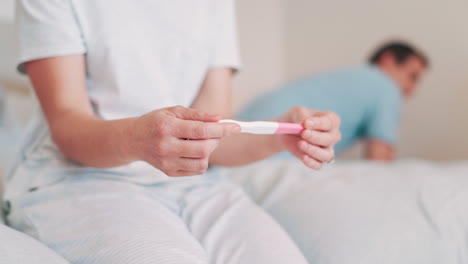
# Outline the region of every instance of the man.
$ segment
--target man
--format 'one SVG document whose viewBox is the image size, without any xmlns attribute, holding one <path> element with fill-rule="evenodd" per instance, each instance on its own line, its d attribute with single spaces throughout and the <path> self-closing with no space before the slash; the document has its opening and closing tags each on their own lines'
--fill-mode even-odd
<svg viewBox="0 0 468 264">
<path fill-rule="evenodd" d="M 402 42 L 391 42 L 380 47 L 371 57 L 368 64 L 351 67 L 310 77 L 290 83 L 279 89 L 265 95 L 255 100 L 240 114 L 238 118 L 249 120 L 263 120 L 272 118 L 292 106 L 303 106 L 317 109 L 334 111 L 342 118 L 342 141 L 337 144 L 335 151 L 341 152 L 353 145 L 357 140 L 366 139 L 366 157 L 371 160 L 389 161 L 394 159 L 395 147 L 399 125 L 399 117 L 402 99 L 410 97 L 414 93 L 417 84 L 429 65 L 428 60 L 425 55 L 410 45 Z"/>
</svg>

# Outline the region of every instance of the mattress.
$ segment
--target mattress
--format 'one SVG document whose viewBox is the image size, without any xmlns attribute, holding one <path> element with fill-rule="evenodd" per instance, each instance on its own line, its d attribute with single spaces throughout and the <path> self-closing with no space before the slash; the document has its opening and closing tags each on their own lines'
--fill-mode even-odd
<svg viewBox="0 0 468 264">
<path fill-rule="evenodd" d="M 377 263 L 422 264 L 442 263 L 447 264 L 457 264 L 468 263 L 468 205 L 468 161 L 440 163 L 418 160 L 403 160 L 391 164 L 375 163 L 363 161 L 347 162 L 339 161 L 320 172 L 311 171 L 298 162 L 285 160 L 275 160 L 262 162 L 239 168 L 225 170 L 226 175 L 243 186 L 255 201 L 269 212 L 288 232 L 304 253 L 311 264 L 373 264 Z"/>
</svg>

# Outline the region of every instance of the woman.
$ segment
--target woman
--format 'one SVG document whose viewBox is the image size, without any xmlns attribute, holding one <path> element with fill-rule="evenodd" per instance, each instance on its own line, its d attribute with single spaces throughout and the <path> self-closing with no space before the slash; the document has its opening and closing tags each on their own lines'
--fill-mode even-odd
<svg viewBox="0 0 468 264">
<path fill-rule="evenodd" d="M 316 169 L 333 159 L 333 146 L 339 139 L 339 119 L 335 114 L 300 108 L 293 108 L 278 119 L 287 122 L 302 122 L 307 129 L 299 136 L 264 136 L 238 135 L 240 128 L 234 124 L 218 124 L 218 120 L 230 116 L 231 82 L 233 71 L 239 67 L 233 0 L 170 1 L 90 0 L 52 0 L 48 1 L 22 0 L 17 2 L 17 17 L 21 48 L 19 69 L 29 75 L 42 109 L 25 140 L 20 157 L 10 176 L 6 198 L 10 205 L 8 219 L 14 227 L 37 238 L 73 263 L 306 263 L 305 259 L 284 231 L 237 187 L 227 182 L 214 172 L 205 173 L 209 165 L 237 166 L 263 159 L 283 150 L 288 150 L 310 167 Z"/>
</svg>

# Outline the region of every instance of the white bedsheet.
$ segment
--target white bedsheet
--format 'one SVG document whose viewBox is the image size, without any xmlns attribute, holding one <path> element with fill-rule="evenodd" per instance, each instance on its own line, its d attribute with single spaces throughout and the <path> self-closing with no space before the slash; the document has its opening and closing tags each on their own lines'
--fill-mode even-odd
<svg viewBox="0 0 468 264">
<path fill-rule="evenodd" d="M 319 173 L 311 171 L 298 162 L 274 160 L 262 162 L 245 167 L 227 170 L 228 175 L 243 185 L 256 201 L 269 211 L 285 228 L 297 242 L 310 262 L 316 264 L 375 264 L 379 263 L 420 264 L 464 264 L 468 263 L 467 241 L 468 221 L 468 162 L 450 163 L 434 163 L 422 161 L 402 161 L 389 165 L 377 163 L 359 162 L 336 163 Z"/>
</svg>

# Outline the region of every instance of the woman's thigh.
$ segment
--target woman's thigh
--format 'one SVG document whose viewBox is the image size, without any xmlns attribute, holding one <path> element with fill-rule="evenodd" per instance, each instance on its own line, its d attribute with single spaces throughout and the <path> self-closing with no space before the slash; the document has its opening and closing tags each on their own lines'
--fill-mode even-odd
<svg viewBox="0 0 468 264">
<path fill-rule="evenodd" d="M 12 202 L 12 210 L 8 218 L 10 224 L 15 228 L 31 235 L 43 242 L 72 263 L 101 264 L 108 264 L 183 263 L 208 263 L 205 251 L 189 231 L 178 215 L 156 199 L 149 197 L 145 192 L 144 188 L 125 182 L 120 182 L 109 180 L 83 180 L 73 179 L 38 190 Z"/>
<path fill-rule="evenodd" d="M 186 195 L 185 207 L 182 212 L 182 217 L 192 233 L 203 246 L 212 264 L 230 264 L 255 263 L 282 264 L 286 263 L 303 264 L 307 263 L 303 255 L 289 236 L 276 221 L 255 204 L 238 186 L 231 184 L 220 184 L 204 189 L 196 189 Z"/>
</svg>

